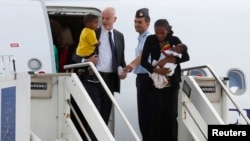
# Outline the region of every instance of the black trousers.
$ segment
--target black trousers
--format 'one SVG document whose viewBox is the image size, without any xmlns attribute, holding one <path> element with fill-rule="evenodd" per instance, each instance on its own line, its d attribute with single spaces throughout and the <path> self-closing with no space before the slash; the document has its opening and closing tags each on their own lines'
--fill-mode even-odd
<svg viewBox="0 0 250 141">
<path fill-rule="evenodd" d="M 178 111 L 178 95 L 179 89 L 168 88 L 158 89 L 153 87 L 153 88 L 150 95 L 150 100 L 151 120 L 152 125 L 151 132 L 151 141 L 177 141 L 178 139 L 178 125 L 177 121 Z"/>
<path fill-rule="evenodd" d="M 136 78 L 137 96 L 138 117 L 139 127 L 142 137 L 142 141 L 150 141 L 150 125 L 151 127 L 150 118 L 149 102 L 150 94 L 151 82 L 152 80 L 150 79 L 148 74 L 138 74 Z"/>
<path fill-rule="evenodd" d="M 84 73 L 81 75 L 79 77 L 89 95 L 96 107 L 103 119 L 106 124 L 108 125 L 109 120 L 112 108 L 112 102 L 109 97 L 105 90 L 101 84 L 100 82 L 94 81 L 93 80 L 91 76 L 90 78 L 88 71 L 88 67 L 84 67 Z M 110 90 L 113 95 L 114 91 L 114 86 L 117 77 L 114 75 L 118 75 L 114 73 L 101 73 L 101 75 L 106 84 Z M 86 129 L 92 141 L 97 141 L 97 139 L 86 121 L 84 117 L 81 117 L 81 121 L 83 122 Z M 81 136 L 82 136 L 84 140 L 86 138 L 81 132 Z"/>
<path fill-rule="evenodd" d="M 88 81 L 84 81 L 83 84 L 85 87 L 85 88 L 89 94 L 96 107 L 100 113 L 106 124 L 108 124 L 112 108 L 112 102 L 109 97 L 105 90 L 101 84 L 102 83 L 93 83 Z M 103 79 L 107 85 L 113 95 L 114 92 L 114 88 L 116 80 L 115 78 L 117 78 L 114 73 L 100 73 Z"/>
</svg>

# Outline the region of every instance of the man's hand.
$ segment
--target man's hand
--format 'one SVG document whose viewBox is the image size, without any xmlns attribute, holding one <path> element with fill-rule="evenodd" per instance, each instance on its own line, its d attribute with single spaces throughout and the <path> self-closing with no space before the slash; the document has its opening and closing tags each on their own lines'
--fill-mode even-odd
<svg viewBox="0 0 250 141">
<path fill-rule="evenodd" d="M 126 71 L 127 73 L 132 71 L 134 68 L 133 66 L 129 65 L 128 65 L 123 69 L 125 73 Z"/>
<path fill-rule="evenodd" d="M 127 75 L 127 73 L 123 71 L 124 72 L 121 72 L 118 74 L 120 79 L 125 79 Z"/>
</svg>

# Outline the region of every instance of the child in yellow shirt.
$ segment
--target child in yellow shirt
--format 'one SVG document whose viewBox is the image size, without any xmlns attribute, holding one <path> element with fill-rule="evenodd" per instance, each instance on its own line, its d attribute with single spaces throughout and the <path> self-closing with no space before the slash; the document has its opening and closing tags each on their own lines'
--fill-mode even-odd
<svg viewBox="0 0 250 141">
<path fill-rule="evenodd" d="M 99 44 L 99 41 L 97 40 L 95 30 L 97 29 L 98 25 L 98 16 L 93 14 L 87 14 L 84 19 L 85 26 L 82 31 L 80 35 L 79 42 L 76 51 L 76 55 L 77 55 L 81 57 L 86 59 L 95 54 L 96 54 L 96 48 Z M 82 62 L 84 62 L 83 60 Z"/>
<path fill-rule="evenodd" d="M 97 54 L 97 48 L 99 44 L 99 42 L 97 39 L 95 31 L 98 27 L 98 16 L 93 14 L 87 14 L 84 18 L 85 27 L 83 29 L 80 35 L 79 42 L 76 51 L 76 55 L 82 58 L 81 61 L 82 62 L 83 62 L 92 56 Z M 88 76 L 91 81 L 98 81 L 93 71 L 90 67 L 87 67 L 87 70 L 83 69 L 79 69 L 78 72 L 79 75 L 81 75 L 85 72 L 88 71 L 89 76 Z M 96 63 L 93 62 L 95 65 L 97 62 Z"/>
</svg>

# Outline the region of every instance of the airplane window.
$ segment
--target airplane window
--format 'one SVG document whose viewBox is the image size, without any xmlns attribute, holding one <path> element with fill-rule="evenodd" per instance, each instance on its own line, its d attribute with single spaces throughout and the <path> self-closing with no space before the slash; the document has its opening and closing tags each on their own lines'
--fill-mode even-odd
<svg viewBox="0 0 250 141">
<path fill-rule="evenodd" d="M 36 71 L 40 69 L 41 69 L 42 65 L 41 61 L 39 59 L 33 58 L 28 61 L 28 66 L 31 70 Z"/>
<path fill-rule="evenodd" d="M 207 76 L 206 72 L 204 70 L 200 69 L 193 69 L 195 70 L 191 70 L 189 73 L 189 75 L 196 76 Z"/>
<path fill-rule="evenodd" d="M 232 71 L 231 69 L 228 73 L 229 83 L 229 87 L 230 91 L 234 94 L 243 94 L 245 91 L 245 78 L 243 74 L 240 70 L 234 69 Z"/>
</svg>

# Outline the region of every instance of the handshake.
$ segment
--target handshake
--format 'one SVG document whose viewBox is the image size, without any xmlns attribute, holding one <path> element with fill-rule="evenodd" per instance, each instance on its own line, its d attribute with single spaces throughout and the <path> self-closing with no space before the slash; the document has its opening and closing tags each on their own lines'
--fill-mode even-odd
<svg viewBox="0 0 250 141">
<path fill-rule="evenodd" d="M 118 74 L 120 79 L 125 79 L 127 75 L 127 73 L 133 72 L 132 71 L 134 68 L 135 67 L 131 64 L 130 64 L 128 65 L 123 68 L 121 67 L 122 66 L 118 67 Z"/>
<path fill-rule="evenodd" d="M 129 73 L 134 69 L 134 66 L 130 64 L 125 67 L 123 69 L 124 72 Z"/>
<path fill-rule="evenodd" d="M 120 79 L 125 79 L 127 75 L 127 73 L 124 69 L 126 68 L 122 68 L 120 65 L 118 68 L 118 75 Z"/>
</svg>

